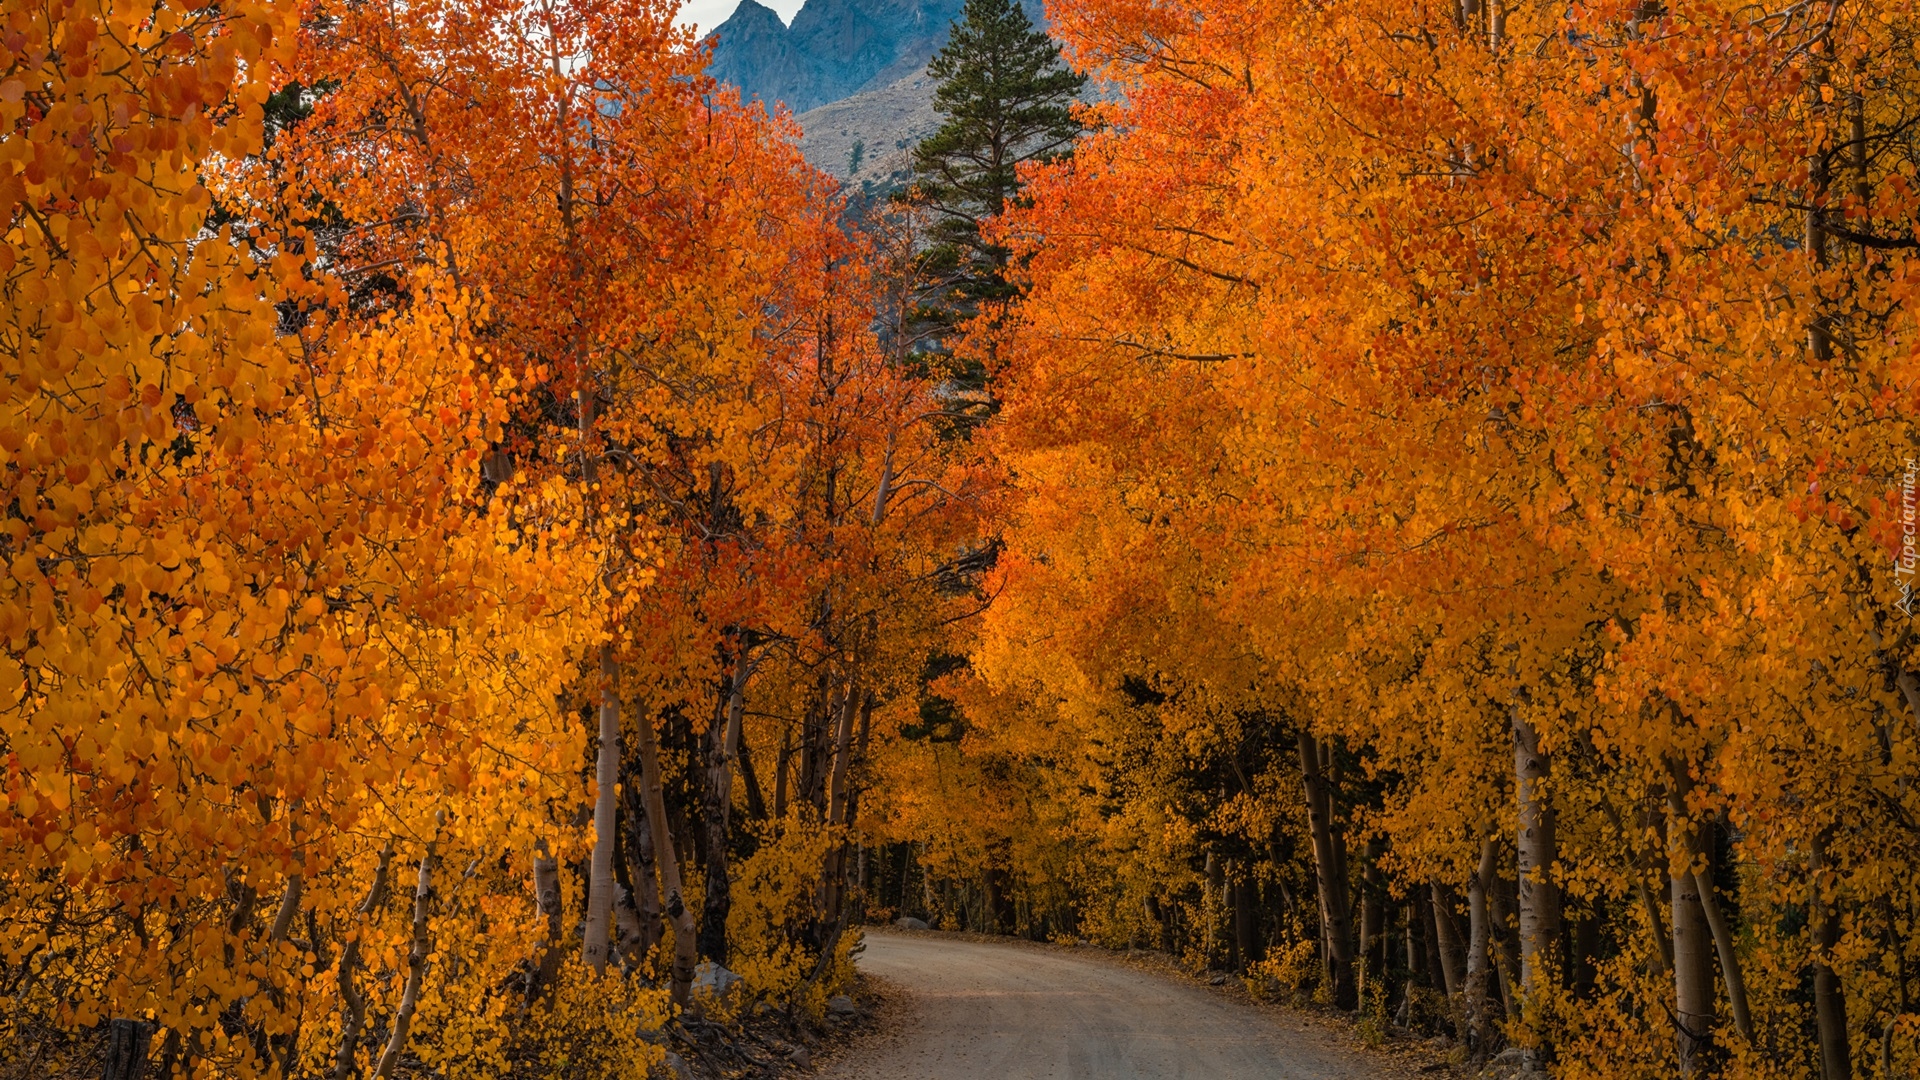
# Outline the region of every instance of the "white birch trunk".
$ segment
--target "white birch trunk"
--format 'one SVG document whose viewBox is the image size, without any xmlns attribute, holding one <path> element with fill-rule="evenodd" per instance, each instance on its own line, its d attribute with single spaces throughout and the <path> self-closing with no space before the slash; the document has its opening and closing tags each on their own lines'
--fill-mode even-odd
<svg viewBox="0 0 1920 1080">
<path fill-rule="evenodd" d="M 1711 939 L 1692 866 L 1696 855 L 1692 827 L 1688 824 L 1684 772 L 1675 769 L 1675 785 L 1668 794 L 1671 817 L 1668 831 L 1673 967 L 1675 991 L 1676 1052 L 1681 1077 L 1692 1076 L 1699 1072 L 1703 1055 L 1712 1042 L 1715 1014 L 1714 990 L 1711 971 Z"/>
<path fill-rule="evenodd" d="M 1521 996 L 1527 996 L 1544 986 L 1554 967 L 1560 928 L 1558 891 L 1550 873 L 1557 854 L 1556 815 L 1544 789 L 1550 770 L 1550 761 L 1538 748 L 1538 735 L 1516 708 L 1511 715 L 1518 816 L 1517 850 L 1518 856 L 1517 898 L 1520 963 L 1519 979 Z"/>
<path fill-rule="evenodd" d="M 601 698 L 599 709 L 599 743 L 596 765 L 597 788 L 594 813 L 595 845 L 592 852 L 582 957 L 596 975 L 603 974 L 608 960 L 614 895 L 613 857 L 616 840 L 616 793 L 620 754 L 618 671 L 612 643 L 602 644 L 600 656 Z"/>
<path fill-rule="evenodd" d="M 388 1043 L 377 1064 L 373 1076 L 377 1080 L 390 1076 L 406 1044 L 430 954 L 429 917 L 431 894 L 431 868 L 434 855 L 434 844 L 429 844 L 419 863 L 407 976 L 402 995 L 393 1023 Z"/>
</svg>

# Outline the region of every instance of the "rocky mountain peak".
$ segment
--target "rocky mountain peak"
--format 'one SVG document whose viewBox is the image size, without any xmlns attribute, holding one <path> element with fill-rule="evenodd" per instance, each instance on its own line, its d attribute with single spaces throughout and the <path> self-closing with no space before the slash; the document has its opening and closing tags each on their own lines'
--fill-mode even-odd
<svg viewBox="0 0 1920 1080">
<path fill-rule="evenodd" d="M 713 31 L 714 53 L 710 70 L 719 80 L 739 86 L 746 96 L 770 103 L 783 102 L 797 114 L 866 90 L 885 87 L 916 71 L 943 43 L 951 23 L 960 16 L 964 0 L 808 0 L 788 26 L 772 10 L 753 0 L 742 0 L 732 16 Z"/>
</svg>

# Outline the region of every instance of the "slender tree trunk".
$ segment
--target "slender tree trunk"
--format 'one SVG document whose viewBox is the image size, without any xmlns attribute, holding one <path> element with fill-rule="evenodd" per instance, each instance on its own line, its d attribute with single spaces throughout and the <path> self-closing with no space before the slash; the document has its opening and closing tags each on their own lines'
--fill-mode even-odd
<svg viewBox="0 0 1920 1080">
<path fill-rule="evenodd" d="M 523 1008 L 530 1005 L 552 985 L 558 971 L 562 953 L 563 929 L 563 898 L 558 863 L 550 854 L 546 841 L 542 839 L 536 843 L 533 871 L 537 908 L 546 920 L 546 928 L 527 987 L 527 993 Z"/>
<path fill-rule="evenodd" d="M 1303 731 L 1298 736 L 1298 747 L 1305 787 L 1310 829 L 1314 850 L 1322 927 L 1332 977 L 1335 1005 L 1341 1009 L 1353 1010 L 1358 1002 L 1354 980 L 1348 892 L 1343 862 L 1333 836 L 1331 791 L 1321 768 L 1321 749 L 1312 735 Z"/>
<path fill-rule="evenodd" d="M 303 889 L 303 877 L 298 873 L 288 876 L 282 901 L 277 910 L 268 939 L 270 944 L 277 944 L 288 939 L 293 921 L 299 910 Z"/>
<path fill-rule="evenodd" d="M 269 931 L 267 942 L 269 953 L 273 952 L 279 944 L 288 940 L 292 925 L 300 910 L 303 893 L 303 876 L 295 872 L 287 877 L 282 897 Z M 282 1076 L 290 1075 L 290 1063 L 298 1042 L 300 1030 L 299 1021 L 297 1017 L 294 1026 L 276 1039 L 270 1036 L 264 1028 L 256 1028 L 254 1036 L 255 1053 L 263 1060 L 271 1060 L 273 1044 L 277 1042 L 282 1063 Z M 277 1007 L 284 1007 L 287 995 L 280 986 L 270 980 L 266 990 Z M 145 1053 L 143 1048 L 139 1065 L 145 1066 Z"/>
<path fill-rule="evenodd" d="M 1495 873 L 1496 845 L 1491 837 L 1482 840 L 1478 869 L 1469 882 L 1468 900 L 1469 918 L 1469 941 L 1466 961 L 1465 982 L 1466 994 L 1465 1011 L 1468 1018 L 1470 1044 L 1476 1054 L 1484 1057 L 1491 1037 L 1490 976 L 1491 944 L 1491 914 L 1488 894 Z"/>
<path fill-rule="evenodd" d="M 621 786 L 622 805 L 625 830 L 627 861 L 640 937 L 629 954 L 635 963 L 648 955 L 663 936 L 660 896 L 651 819 L 647 811 L 643 784 L 629 770 Z"/>
<path fill-rule="evenodd" d="M 1667 934 L 1659 905 L 1648 883 L 1653 867 L 1647 848 L 1640 841 L 1649 829 L 1664 837 L 1663 820 L 1655 808 L 1638 815 L 1636 831 L 1629 831 L 1612 803 L 1603 799 L 1599 805 L 1605 815 L 1629 846 L 1634 866 L 1632 878 L 1635 893 L 1647 918 L 1657 948 L 1652 960 L 1653 974 L 1664 977 L 1672 968 L 1671 942 Z"/>
<path fill-rule="evenodd" d="M 1714 889 L 1711 868 L 1710 826 L 1694 829 L 1696 858 L 1692 868 L 1693 885 L 1718 958 L 1730 1009 L 1736 1028 L 1745 1039 L 1751 1041 L 1754 1034 L 1745 982 L 1729 921 L 1719 905 Z"/>
<path fill-rule="evenodd" d="M 1694 886 L 1719 962 L 1736 1028 L 1745 1039 L 1752 1040 L 1753 1030 L 1744 978 L 1728 921 L 1719 906 L 1714 892 L 1710 873 L 1697 868 L 1692 873 Z"/>
<path fill-rule="evenodd" d="M 877 703 L 874 693 L 869 692 L 863 696 L 858 727 L 854 739 L 845 803 L 845 822 L 850 826 L 859 820 L 859 802 L 862 791 L 859 766 L 868 760 L 872 729 L 872 719 Z"/>
<path fill-rule="evenodd" d="M 1697 825 L 1690 822 L 1686 796 L 1691 787 L 1691 778 L 1683 762 L 1669 761 L 1669 770 L 1672 782 L 1668 795 L 1672 824 L 1670 835 L 1677 841 L 1681 856 L 1686 859 L 1686 873 L 1691 879 L 1689 893 L 1699 908 L 1700 916 L 1717 955 L 1736 1029 L 1748 1040 L 1753 1039 L 1753 1029 L 1744 978 L 1729 923 L 1721 909 L 1713 889 L 1711 870 L 1711 824 Z M 1709 992 L 1709 1015 L 1712 1000 Z"/>
<path fill-rule="evenodd" d="M 996 840 L 987 847 L 987 860 L 982 879 L 982 907 L 981 930 L 991 934 L 1003 934 L 1011 931 L 1010 920 L 1003 918 L 1008 906 L 1005 864 L 1007 854 L 1007 841 Z"/>
<path fill-rule="evenodd" d="M 706 879 L 699 947 L 700 953 L 717 964 L 725 965 L 728 961 L 727 919 L 730 911 L 729 844 L 731 833 L 732 787 L 733 760 L 738 756 L 745 686 L 753 671 L 744 643 L 738 643 L 731 670 L 708 734 L 705 822 L 707 833 Z"/>
<path fill-rule="evenodd" d="M 1578 1000 L 1591 1000 L 1595 995 L 1599 974 L 1599 963 L 1601 956 L 1603 921 L 1599 915 L 1584 911 L 1572 919 L 1571 941 L 1572 953 L 1570 987 Z"/>
<path fill-rule="evenodd" d="M 108 1038 L 102 1080 L 145 1080 L 153 1026 L 145 1021 L 126 1018 L 114 1018 L 107 1022 Z M 164 1080 L 172 1080 L 171 1075 Z"/>
<path fill-rule="evenodd" d="M 407 975 L 386 1048 L 379 1059 L 373 1075 L 376 1080 L 390 1076 L 407 1042 L 411 1021 L 415 1013 L 430 954 L 429 915 L 432 892 L 431 873 L 435 846 L 430 842 L 419 863 L 410 946 L 407 963 Z"/>
<path fill-rule="evenodd" d="M 846 825 L 849 799 L 849 779 L 853 753 L 854 723 L 861 699 L 855 680 L 850 680 L 832 729 L 832 753 L 827 808 L 829 822 L 834 825 Z"/>
<path fill-rule="evenodd" d="M 776 760 L 774 815 L 775 819 L 784 819 L 788 800 L 788 767 L 791 754 L 791 729 L 783 729 L 781 743 Z"/>
<path fill-rule="evenodd" d="M 1208 965 L 1212 966 L 1219 957 L 1218 940 L 1219 913 L 1227 907 L 1225 870 L 1221 859 L 1214 852 L 1208 851 L 1204 865 L 1205 891 L 1202 901 L 1202 909 L 1206 927 L 1206 934 L 1204 950 Z"/>
<path fill-rule="evenodd" d="M 1524 998 L 1547 985 L 1559 961 L 1560 907 L 1557 886 L 1552 879 L 1552 869 L 1557 853 L 1556 816 L 1545 789 L 1551 762 L 1538 748 L 1538 735 L 1516 708 L 1511 717 L 1519 827 L 1517 837 L 1518 865 L 1517 889 L 1520 993 Z"/>
<path fill-rule="evenodd" d="M 614 896 L 613 859 L 617 836 L 617 793 L 620 757 L 620 729 L 618 687 L 619 671 L 611 641 L 601 646 L 599 660 L 601 686 L 598 713 L 599 742 L 596 759 L 596 793 L 593 817 L 596 839 L 592 854 L 582 952 L 583 961 L 598 975 L 604 972 L 608 959 Z"/>
<path fill-rule="evenodd" d="M 629 969 L 644 961 L 647 951 L 646 934 L 637 906 L 630 838 L 632 831 L 632 797 L 634 785 L 622 778 L 616 809 L 616 842 L 613 861 L 614 889 L 613 912 L 613 952 Z M 623 778 L 628 774 L 623 755 L 621 773 Z"/>
<path fill-rule="evenodd" d="M 1812 965 L 1815 1014 L 1821 1060 L 1822 1080 L 1852 1080 L 1853 1073 L 1845 997 L 1839 976 L 1831 965 L 1831 951 L 1839 942 L 1841 927 L 1840 912 L 1826 881 L 1830 868 L 1826 850 L 1826 833 L 1817 832 L 1811 846 L 1809 895 L 1814 953 Z"/>
<path fill-rule="evenodd" d="M 1654 974 L 1665 975 L 1673 969 L 1674 963 L 1672 940 L 1665 927 L 1660 908 L 1654 897 L 1654 890 L 1649 886 L 1647 878 L 1653 870 L 1647 855 L 1636 853 L 1636 861 L 1641 864 L 1635 876 L 1635 886 L 1649 921 L 1649 925 L 1658 947 L 1655 959 L 1660 966 Z M 1656 835 L 1661 838 L 1661 847 L 1664 851 L 1665 825 L 1657 810 L 1651 810 L 1650 814 L 1652 827 Z"/>
<path fill-rule="evenodd" d="M 1169 955 L 1174 954 L 1174 948 L 1172 927 L 1164 906 L 1157 895 L 1149 894 L 1145 901 L 1146 913 L 1155 925 L 1157 943 L 1161 951 Z"/>
<path fill-rule="evenodd" d="M 1346 925 L 1352 933 L 1354 910 L 1348 846 L 1343 822 L 1334 810 L 1333 800 L 1335 792 L 1340 791 L 1342 780 L 1332 746 L 1323 742 L 1319 747 L 1321 759 L 1321 775 L 1325 783 L 1330 834 L 1334 861 L 1333 869 L 1336 880 L 1341 883 L 1342 894 L 1348 904 Z"/>
<path fill-rule="evenodd" d="M 1417 889 L 1409 891 L 1407 899 L 1402 906 L 1404 918 L 1403 929 L 1406 963 L 1411 985 L 1426 985 L 1430 987 L 1438 980 L 1438 974 L 1429 961 L 1434 954 L 1431 932 L 1431 919 L 1428 914 L 1425 894 Z"/>
<path fill-rule="evenodd" d="M 848 795 L 848 784 L 853 746 L 854 722 L 858 707 L 859 696 L 856 683 L 851 679 L 835 716 L 832 731 L 832 753 L 827 807 L 829 823 L 836 825 L 845 824 Z"/>
<path fill-rule="evenodd" d="M 341 1003 L 342 1019 L 340 1040 L 335 1055 L 333 1080 L 346 1080 L 354 1073 L 356 1052 L 366 1012 L 366 1001 L 359 991 L 355 979 L 360 941 L 358 932 L 345 945 L 338 963 L 336 975 Z M 354 912 L 363 927 L 366 916 L 384 903 L 392 855 L 392 847 L 390 842 L 381 852 L 374 880 L 367 895 Z"/>
<path fill-rule="evenodd" d="M 670 977 L 670 997 L 674 1004 L 683 1008 L 688 1004 L 697 956 L 697 934 L 692 911 L 686 906 L 680 868 L 667 818 L 655 735 L 649 718 L 639 716 L 637 723 L 642 788 L 653 840 L 654 854 L 665 896 L 664 913 L 674 932 L 674 951 Z"/>
<path fill-rule="evenodd" d="M 768 816 L 768 807 L 756 769 L 750 747 L 745 740 L 744 725 L 741 731 L 738 751 L 739 765 L 749 815 L 755 820 L 765 820 Z"/>
<path fill-rule="evenodd" d="M 600 646 L 599 663 L 598 742 L 595 773 L 597 789 L 593 817 L 596 838 L 591 858 L 582 947 L 582 958 L 597 976 L 604 972 L 608 956 L 613 895 L 612 855 L 615 843 L 616 790 L 619 767 L 618 671 L 611 640 Z M 595 419 L 596 396 L 587 374 L 585 358 L 577 355 L 576 418 L 581 464 L 585 524 L 590 528 L 596 519 L 598 456 L 591 444 Z M 562 157 L 560 203 L 567 237 L 571 274 L 577 280 L 580 275 L 580 256 L 575 232 L 571 156 Z M 557 104 L 561 131 L 569 129 L 570 96 L 562 92 Z M 550 44 L 550 60 L 557 79 L 563 68 L 555 45 Z M 550 27 L 553 14 L 544 8 Z"/>
<path fill-rule="evenodd" d="M 1635 191 L 1644 190 L 1651 172 L 1650 161 L 1656 150 L 1658 107 L 1657 94 L 1646 84 L 1642 72 L 1635 70 L 1629 75 L 1629 91 L 1636 103 L 1630 122 L 1631 136 L 1627 155 L 1634 167 L 1633 183 Z M 1658 18 L 1664 7 L 1656 0 L 1640 0 L 1627 26 L 1627 40 L 1637 42 L 1644 38 L 1646 25 Z"/>
<path fill-rule="evenodd" d="M 823 820 L 827 817 L 832 759 L 832 742 L 840 701 L 835 695 L 830 674 L 823 669 L 805 713 L 801 737 L 795 749 L 797 756 L 793 799 L 797 802 L 812 805 Z"/>
<path fill-rule="evenodd" d="M 1386 883 L 1377 863 L 1384 852 L 1384 844 L 1379 838 L 1369 838 L 1363 856 L 1361 899 L 1361 954 L 1365 961 L 1359 991 L 1361 997 L 1371 993 L 1376 982 L 1384 982 L 1386 967 Z"/>
<path fill-rule="evenodd" d="M 1443 988 L 1450 1000 L 1464 991 L 1465 976 L 1463 971 L 1466 951 L 1459 935 L 1456 919 L 1453 894 L 1436 880 L 1430 883 L 1431 903 L 1439 968 Z"/>
<path fill-rule="evenodd" d="M 1506 1011 L 1510 1017 L 1518 1017 L 1521 1005 L 1518 984 L 1520 959 L 1517 929 L 1517 882 L 1504 877 L 1497 870 L 1489 885 L 1489 898 L 1492 920 L 1495 968 L 1499 988 Z"/>
<path fill-rule="evenodd" d="M 1816 151 L 1808 157 L 1809 173 L 1802 245 L 1816 274 L 1826 269 L 1829 255 L 1828 245 L 1829 233 L 1824 224 L 1825 208 L 1833 178 L 1829 154 Z M 1825 301 L 1816 286 L 1807 298 L 1812 314 L 1807 331 L 1809 352 L 1816 363 L 1825 364 L 1833 359 L 1833 336 Z M 1826 98 L 1831 92 L 1830 78 L 1825 66 L 1816 60 L 1816 68 L 1807 80 L 1809 110 L 1819 122 L 1832 124 L 1831 110 Z"/>
<path fill-rule="evenodd" d="M 1679 1072 L 1684 1077 L 1701 1073 L 1711 1052 L 1714 1021 L 1714 990 L 1711 974 L 1711 939 L 1699 899 L 1694 875 L 1682 863 L 1682 869 L 1670 874 L 1675 998 L 1675 1018 Z M 1682 844 L 1676 854 L 1683 860 L 1691 856 L 1690 846 Z M 1683 830 L 1676 815 L 1674 830 Z"/>
<path fill-rule="evenodd" d="M 604 971 L 607 958 L 613 897 L 612 853 L 615 840 L 615 794 L 619 763 L 619 741 L 616 669 L 611 641 L 602 646 L 599 660 L 601 689 L 598 707 L 597 790 L 594 814 L 596 840 L 590 863 L 587 904 L 582 946 L 582 957 L 597 975 Z M 548 32 L 548 62 L 558 90 L 555 102 L 555 130 L 560 136 L 558 207 L 562 220 L 570 279 L 577 284 L 582 276 L 582 253 L 577 230 L 572 144 L 571 91 L 559 50 L 560 37 L 550 2 L 540 7 Z M 574 366 L 577 432 L 582 472 L 583 524 L 591 528 L 596 518 L 598 455 L 592 445 L 596 396 L 590 377 L 587 352 L 577 334 L 571 334 L 568 349 Z M 549 946 L 536 970 L 534 990 L 549 981 L 558 963 L 558 917 L 550 914 Z"/>
<path fill-rule="evenodd" d="M 1454 13 L 1457 26 L 1464 32 L 1475 34 L 1479 32 L 1480 12 L 1478 0 L 1458 0 Z"/>
<path fill-rule="evenodd" d="M 861 698 L 856 679 L 850 678 L 840 703 L 832 730 L 832 755 L 827 794 L 828 824 L 836 830 L 846 826 L 849 801 L 849 780 L 853 750 L 854 722 Z M 843 832 L 835 841 L 825 860 L 821 893 L 821 917 L 830 923 L 837 919 L 844 901 L 845 860 L 848 840 Z"/>
<path fill-rule="evenodd" d="M 614 907 L 615 949 L 629 967 L 639 963 L 644 959 L 649 948 L 646 929 L 635 903 L 633 890 L 626 884 L 616 882 Z"/>
<path fill-rule="evenodd" d="M 1257 892 L 1245 866 L 1240 866 L 1234 880 L 1234 906 L 1235 936 L 1238 958 L 1243 969 L 1259 960 Z"/>
</svg>

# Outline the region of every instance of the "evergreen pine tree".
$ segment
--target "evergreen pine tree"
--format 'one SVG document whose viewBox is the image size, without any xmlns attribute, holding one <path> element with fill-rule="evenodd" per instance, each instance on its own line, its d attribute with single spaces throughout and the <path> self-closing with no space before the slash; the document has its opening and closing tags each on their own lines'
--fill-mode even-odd
<svg viewBox="0 0 1920 1080">
<path fill-rule="evenodd" d="M 955 327 L 991 305 L 1011 298 L 1018 290 L 1008 281 L 1009 251 L 982 238 L 981 225 L 1019 196 L 1018 165 L 1065 156 L 1082 129 L 1070 107 L 1087 79 L 1064 66 L 1056 42 L 1034 26 L 1018 0 L 967 0 L 962 17 L 927 69 L 938 82 L 933 102 L 945 123 L 915 148 L 913 197 L 933 215 L 920 268 L 927 284 L 916 313 L 926 339 L 942 350 Z M 981 373 L 957 373 L 963 382 L 979 383 Z"/>
</svg>

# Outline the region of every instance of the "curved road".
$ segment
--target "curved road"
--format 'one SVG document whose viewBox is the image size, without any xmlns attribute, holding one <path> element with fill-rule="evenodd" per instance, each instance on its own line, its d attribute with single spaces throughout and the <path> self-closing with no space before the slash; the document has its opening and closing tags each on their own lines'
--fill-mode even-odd
<svg viewBox="0 0 1920 1080">
<path fill-rule="evenodd" d="M 1300 1080 L 1345 1080 L 1382 1075 L 1377 1063 L 1338 1048 L 1328 1036 L 1300 1022 L 1270 1015 L 1205 990 L 1094 957 L 1041 949 L 869 931 L 859 967 L 904 989 L 907 997 L 888 1033 L 863 1044 L 825 1073 L 834 1080 Z"/>
</svg>

